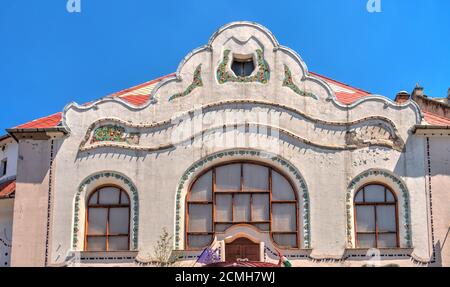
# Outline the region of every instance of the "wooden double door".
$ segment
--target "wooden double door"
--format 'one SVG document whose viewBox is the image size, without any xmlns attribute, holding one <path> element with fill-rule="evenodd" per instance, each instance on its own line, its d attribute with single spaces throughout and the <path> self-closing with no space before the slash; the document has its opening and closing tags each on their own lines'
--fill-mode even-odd
<svg viewBox="0 0 450 287">
<path fill-rule="evenodd" d="M 256 262 L 261 261 L 260 254 L 260 248 L 259 244 L 253 242 L 246 238 L 238 238 L 225 246 L 225 258 L 227 262 L 246 261 L 254 261 Z"/>
</svg>

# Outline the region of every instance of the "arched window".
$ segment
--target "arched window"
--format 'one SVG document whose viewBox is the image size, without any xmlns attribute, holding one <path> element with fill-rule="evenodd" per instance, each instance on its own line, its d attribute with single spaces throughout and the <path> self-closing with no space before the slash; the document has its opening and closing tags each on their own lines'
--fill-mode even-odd
<svg viewBox="0 0 450 287">
<path fill-rule="evenodd" d="M 223 232 L 234 224 L 249 224 L 264 232 L 269 232 L 273 240 L 278 246 L 286 248 L 295 248 L 299 247 L 298 220 L 298 200 L 292 184 L 280 173 L 269 166 L 248 162 L 234 162 L 214 167 L 204 173 L 193 183 L 187 196 L 186 205 L 186 244 L 188 249 L 200 249 L 212 244 L 215 232 Z"/>
<path fill-rule="evenodd" d="M 375 184 L 371 184 L 363 187 L 355 194 L 354 202 L 355 206 L 355 218 L 356 242 L 358 248 L 394 248 L 399 247 L 398 224 L 398 209 L 396 196 L 389 188 L 383 185 Z"/>
<path fill-rule="evenodd" d="M 86 212 L 86 216 L 85 251 L 124 251 L 129 250 L 130 242 L 129 233 L 130 235 L 130 200 L 128 194 L 120 188 L 112 186 L 107 186 L 98 189 L 89 196 Z"/>
</svg>

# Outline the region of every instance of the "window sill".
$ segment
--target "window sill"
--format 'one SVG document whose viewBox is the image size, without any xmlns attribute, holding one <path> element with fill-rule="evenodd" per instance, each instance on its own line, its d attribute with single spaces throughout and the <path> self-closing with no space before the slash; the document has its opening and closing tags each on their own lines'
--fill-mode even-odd
<svg viewBox="0 0 450 287">
<path fill-rule="evenodd" d="M 78 259 L 80 263 L 106 263 L 104 262 L 113 263 L 129 263 L 134 262 L 137 255 L 139 251 L 112 251 L 106 252 L 102 251 L 96 252 L 98 251 L 82 251 L 75 255 L 74 261 Z"/>
<path fill-rule="evenodd" d="M 367 248 L 351 248 L 345 250 L 345 256 L 348 257 L 367 257 L 368 252 L 371 250 L 378 250 L 381 257 L 398 257 L 411 256 L 414 250 L 413 248 L 371 248 L 373 249 Z"/>
</svg>

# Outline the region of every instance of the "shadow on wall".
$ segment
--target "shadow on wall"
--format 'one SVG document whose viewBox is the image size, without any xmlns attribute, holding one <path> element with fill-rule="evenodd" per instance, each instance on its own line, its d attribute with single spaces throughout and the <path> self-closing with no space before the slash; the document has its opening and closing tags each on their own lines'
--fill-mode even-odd
<svg viewBox="0 0 450 287">
<path fill-rule="evenodd" d="M 393 172 L 398 176 L 403 177 L 408 177 L 413 178 L 424 177 L 426 174 L 426 159 L 425 149 L 424 145 L 419 142 L 417 138 L 414 139 L 412 136 L 409 136 L 406 142 L 405 147 L 401 154 L 399 159 L 397 162 Z M 418 165 L 415 163 L 423 163 L 423 166 Z M 415 143 L 418 147 L 413 147 Z M 408 149 L 408 154 L 404 152 Z M 416 148 L 416 151 L 411 149 Z M 409 164 L 411 166 L 406 166 Z"/>
<path fill-rule="evenodd" d="M 49 174 L 53 154 L 53 159 L 56 157 L 60 149 L 63 139 L 61 140 L 54 140 L 52 146 L 52 141 L 36 141 L 28 142 L 28 141 L 21 143 L 19 150 L 19 154 L 17 172 L 17 183 L 30 184 L 40 184 L 45 183 L 46 178 Z"/>
</svg>

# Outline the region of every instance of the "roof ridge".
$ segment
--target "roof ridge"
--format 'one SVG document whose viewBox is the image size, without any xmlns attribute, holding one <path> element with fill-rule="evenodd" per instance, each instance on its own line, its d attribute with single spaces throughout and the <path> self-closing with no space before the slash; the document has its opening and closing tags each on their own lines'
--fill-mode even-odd
<svg viewBox="0 0 450 287">
<path fill-rule="evenodd" d="M 167 75 L 151 80 L 146 82 L 120 91 L 118 92 L 113 93 L 106 96 L 104 97 L 119 97 L 134 90 L 136 90 L 146 86 L 154 84 L 163 80 L 170 77 L 175 75 L 175 73 L 172 73 Z"/>
<path fill-rule="evenodd" d="M 441 115 L 428 111 L 422 111 L 424 114 L 428 114 L 439 118 L 447 121 L 450 121 L 450 119 Z"/>
<path fill-rule="evenodd" d="M 31 124 L 37 122 L 41 120 L 43 120 L 53 117 L 57 116 L 61 114 L 62 114 L 62 112 L 58 112 L 47 116 L 44 116 L 34 120 L 28 122 L 24 124 L 19 125 L 13 128 L 15 129 L 23 127 L 25 125 Z"/>
<path fill-rule="evenodd" d="M 372 94 L 371 92 L 364 90 L 360 88 L 355 87 L 337 80 L 329 78 L 329 77 L 321 75 L 321 74 L 315 72 L 309 71 L 309 73 L 314 75 L 325 79 L 340 85 L 342 85 L 351 89 L 365 93 L 369 95 Z"/>
</svg>

